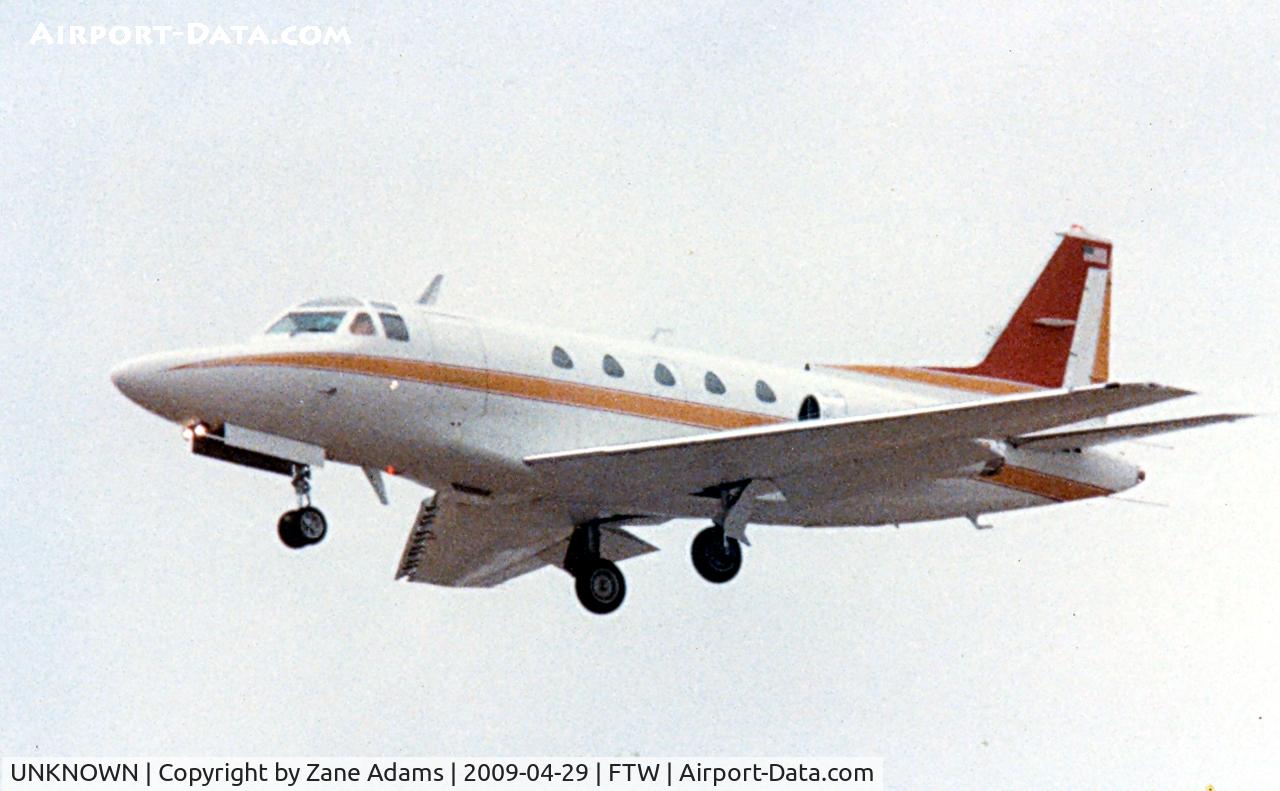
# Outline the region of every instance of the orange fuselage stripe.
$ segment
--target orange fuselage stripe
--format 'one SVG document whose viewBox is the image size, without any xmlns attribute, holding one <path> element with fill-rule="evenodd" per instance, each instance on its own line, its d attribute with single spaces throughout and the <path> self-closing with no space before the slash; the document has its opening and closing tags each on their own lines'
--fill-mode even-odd
<svg viewBox="0 0 1280 791">
<path fill-rule="evenodd" d="M 970 376 L 925 368 L 897 366 L 851 365 L 831 365 L 825 367 L 882 377 L 914 382 L 945 388 L 992 394 L 1011 394 L 1037 391 L 1043 389 L 1038 386 L 1017 382 Z"/>
<path fill-rule="evenodd" d="M 412 381 L 579 407 L 711 429 L 727 429 L 783 423 L 786 419 L 775 416 L 528 375 L 398 358 L 338 353 L 313 352 L 246 355 L 209 360 L 177 366 L 174 370 L 248 366 L 294 367 Z M 1066 501 L 1111 495 L 1110 490 L 1082 482 L 1007 464 L 995 475 L 978 477 L 982 481 L 1060 501 Z"/>
<path fill-rule="evenodd" d="M 742 410 L 522 374 L 398 358 L 341 353 L 309 352 L 244 355 L 210 360 L 176 367 L 182 369 L 248 366 L 277 366 L 329 371 L 411 381 L 586 408 L 705 428 L 732 429 L 786 422 L 784 418 Z"/>
<path fill-rule="evenodd" d="M 1112 490 L 1072 479 L 1012 465 L 1006 465 L 993 475 L 980 477 L 978 480 L 1062 502 L 1106 496 L 1113 494 Z"/>
</svg>

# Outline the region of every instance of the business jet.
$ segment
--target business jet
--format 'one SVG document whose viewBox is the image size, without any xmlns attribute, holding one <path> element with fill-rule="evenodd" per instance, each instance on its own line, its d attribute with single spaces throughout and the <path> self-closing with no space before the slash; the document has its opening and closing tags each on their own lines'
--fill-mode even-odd
<svg viewBox="0 0 1280 791">
<path fill-rule="evenodd" d="M 298 503 L 277 520 L 278 538 L 293 550 L 316 545 L 329 531 L 325 516 L 311 503 L 311 470 L 328 462 L 359 466 L 382 504 L 387 502 L 384 474 L 404 477 L 432 490 L 419 507 L 399 561 L 395 578 L 446 586 L 489 587 L 549 565 L 569 572 L 581 604 L 592 613 L 612 613 L 623 601 L 626 585 L 616 563 L 657 550 L 633 531 L 683 517 L 710 523 L 691 540 L 692 565 L 710 583 L 726 583 L 740 572 L 748 526 L 880 526 L 957 517 L 981 527 L 983 514 L 1110 496 L 1144 481 L 1143 470 L 1098 446 L 1248 416 L 1231 413 L 1108 426 L 1106 416 L 1190 394 L 1174 387 L 1108 380 L 1112 243 L 1072 226 L 982 361 L 973 367 L 824 364 L 790 367 L 458 314 L 438 308 L 439 275 L 416 302 L 406 305 L 352 298 L 313 299 L 286 310 L 246 343 L 150 355 L 123 363 L 110 374 L 124 396 L 179 426 L 193 453 L 289 477 Z"/>
</svg>

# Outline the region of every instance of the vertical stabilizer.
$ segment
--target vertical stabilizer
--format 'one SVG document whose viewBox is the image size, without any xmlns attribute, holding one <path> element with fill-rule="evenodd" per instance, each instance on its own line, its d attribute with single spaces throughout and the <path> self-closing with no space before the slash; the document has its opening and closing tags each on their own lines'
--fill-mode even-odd
<svg viewBox="0 0 1280 791">
<path fill-rule="evenodd" d="M 1100 374 L 1105 381 L 1108 355 L 1098 351 L 1108 340 L 1109 330 L 1105 332 L 1112 248 L 1111 242 L 1093 237 L 1077 224 L 1061 234 L 1061 242 L 1039 277 L 980 364 L 965 368 L 939 367 L 938 370 L 1047 387 L 1073 386 L 1088 383 Z"/>
<path fill-rule="evenodd" d="M 1081 226 L 1075 225 L 1060 234 L 1060 244 L 982 361 L 971 367 L 929 366 L 919 367 L 840 365 L 830 367 L 956 389 L 997 393 L 1042 388 L 1074 387 L 1109 380 L 1110 306 L 1112 243 L 1087 233 Z"/>
</svg>

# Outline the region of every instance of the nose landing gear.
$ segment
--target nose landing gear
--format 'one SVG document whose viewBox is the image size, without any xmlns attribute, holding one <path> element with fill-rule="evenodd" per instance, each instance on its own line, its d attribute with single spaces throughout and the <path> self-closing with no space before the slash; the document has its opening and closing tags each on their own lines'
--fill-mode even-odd
<svg viewBox="0 0 1280 791">
<path fill-rule="evenodd" d="M 306 465 L 294 465 L 292 483 L 299 505 L 297 509 L 285 512 L 278 521 L 277 530 L 280 539 L 288 548 L 297 549 L 319 543 L 327 533 L 327 521 L 321 511 L 310 504 L 310 467 Z"/>
</svg>

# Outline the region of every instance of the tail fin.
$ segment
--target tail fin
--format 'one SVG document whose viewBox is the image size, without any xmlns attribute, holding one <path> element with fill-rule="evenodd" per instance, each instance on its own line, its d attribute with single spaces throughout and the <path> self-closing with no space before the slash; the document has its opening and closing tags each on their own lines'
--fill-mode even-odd
<svg viewBox="0 0 1280 791">
<path fill-rule="evenodd" d="M 1111 242 L 1088 235 L 1081 226 L 1075 225 L 1061 234 L 1062 240 L 1036 281 L 980 364 L 970 367 L 929 366 L 918 368 L 843 365 L 830 367 L 948 387 L 999 392 L 1025 389 L 1071 387 L 1109 380 L 1110 291 L 1111 287 Z"/>
</svg>

